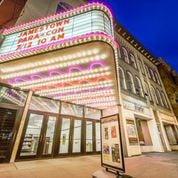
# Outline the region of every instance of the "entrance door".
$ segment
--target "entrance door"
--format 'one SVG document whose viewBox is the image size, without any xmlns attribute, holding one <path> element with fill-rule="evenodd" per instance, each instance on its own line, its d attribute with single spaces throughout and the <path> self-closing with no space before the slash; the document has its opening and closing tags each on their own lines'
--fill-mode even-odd
<svg viewBox="0 0 178 178">
<path fill-rule="evenodd" d="M 59 149 L 59 155 L 64 155 L 77 154 L 81 153 L 81 142 L 82 120 L 72 118 L 68 117 L 62 117 L 61 124 L 60 140 Z"/>
<path fill-rule="evenodd" d="M 28 117 L 25 131 L 22 143 L 21 145 L 20 158 L 39 157 L 52 155 L 53 151 L 54 133 L 55 132 L 56 116 L 55 116 L 44 114 L 33 113 L 31 112 Z"/>
<path fill-rule="evenodd" d="M 12 145 L 14 133 L 15 120 L 16 116 L 16 110 L 8 109 L 4 108 L 0 108 L 0 163 L 5 162 L 9 162 L 10 156 L 10 148 Z"/>
</svg>

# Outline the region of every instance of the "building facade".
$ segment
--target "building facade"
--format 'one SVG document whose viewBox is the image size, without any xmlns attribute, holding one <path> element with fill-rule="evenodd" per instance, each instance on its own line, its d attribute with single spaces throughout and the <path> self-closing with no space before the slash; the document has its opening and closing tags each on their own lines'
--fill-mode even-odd
<svg viewBox="0 0 178 178">
<path fill-rule="evenodd" d="M 164 85 L 170 101 L 175 114 L 177 118 L 178 121 L 178 76 L 177 72 L 172 69 L 171 68 L 164 60 L 160 59 L 159 60 L 158 69 L 162 80 Z"/>
<path fill-rule="evenodd" d="M 2 44 L 0 47 L 0 81 L 1 83 L 0 94 L 1 123 L 0 162 L 13 162 L 17 160 L 88 154 L 95 154 L 101 151 L 100 144 L 100 118 L 115 114 L 119 114 L 123 138 L 124 151 L 126 156 L 138 155 L 143 152 L 158 151 L 158 152 L 169 151 L 177 149 L 178 134 L 177 129 L 178 124 L 165 90 L 157 68 L 157 60 L 138 43 L 123 27 L 117 24 L 114 26 L 113 17 L 109 9 L 105 6 L 97 3 L 85 4 L 79 7 L 72 8 L 74 4 L 69 2 L 54 1 L 55 5 L 47 3 L 48 8 L 42 8 L 40 14 L 52 14 L 48 11 L 57 13 L 48 17 L 33 21 L 4 30 L 2 34 L 3 38 Z M 29 9 L 38 1 L 28 0 L 24 9 L 26 9 L 17 23 L 27 22 L 27 17 L 33 18 L 29 14 L 28 7 Z M 41 4 L 36 4 L 35 7 L 41 7 Z M 81 1 L 75 1 L 80 4 L 75 5 L 81 5 Z M 34 18 L 39 18 L 37 14 Z"/>
</svg>

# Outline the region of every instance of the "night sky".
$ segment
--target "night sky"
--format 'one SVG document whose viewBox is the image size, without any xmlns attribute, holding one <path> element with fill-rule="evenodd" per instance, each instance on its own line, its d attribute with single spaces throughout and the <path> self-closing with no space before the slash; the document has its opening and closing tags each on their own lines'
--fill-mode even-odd
<svg viewBox="0 0 178 178">
<path fill-rule="evenodd" d="M 107 5 L 111 8 L 114 15 L 117 19 L 119 23 L 123 26 L 138 40 L 154 55 L 157 57 L 161 57 L 169 63 L 172 67 L 178 71 L 178 0 L 100 0 L 96 2 L 102 2 Z"/>
</svg>

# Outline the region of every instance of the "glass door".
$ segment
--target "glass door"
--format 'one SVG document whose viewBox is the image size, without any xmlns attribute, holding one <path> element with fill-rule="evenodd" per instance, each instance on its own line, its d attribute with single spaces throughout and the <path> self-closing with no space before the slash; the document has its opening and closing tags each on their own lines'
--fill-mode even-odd
<svg viewBox="0 0 178 178">
<path fill-rule="evenodd" d="M 82 129 L 82 121 L 80 120 L 75 119 L 74 121 L 73 128 L 72 147 L 72 152 L 73 154 L 80 153 L 81 153 L 81 135 L 82 131 L 81 133 Z"/>
<path fill-rule="evenodd" d="M 20 158 L 21 157 L 37 156 L 38 148 L 39 148 L 39 144 L 41 136 L 42 127 L 44 118 L 44 115 L 37 114 L 33 113 L 31 113 L 30 112 L 25 134 L 23 140 L 22 146 L 20 154 Z"/>
<path fill-rule="evenodd" d="M 60 141 L 59 154 L 69 154 L 69 145 L 71 142 L 71 119 L 69 118 L 62 118 L 61 127 Z"/>
<path fill-rule="evenodd" d="M 53 151 L 54 139 L 55 131 L 56 119 L 57 121 L 57 116 L 53 116 L 48 114 L 33 113 L 31 112 L 28 117 L 25 131 L 21 147 L 20 154 L 20 158 L 37 157 L 48 156 L 52 155 Z"/>
<path fill-rule="evenodd" d="M 47 126 L 44 133 L 43 145 L 43 149 L 42 154 L 45 155 L 51 155 L 53 152 L 54 139 L 55 131 L 56 119 L 57 121 L 56 116 L 48 116 L 47 119 Z"/>
<path fill-rule="evenodd" d="M 63 117 L 62 120 L 61 125 L 60 142 L 59 151 L 59 155 L 66 155 L 77 154 L 81 153 L 81 143 L 82 125 L 82 120 L 77 119 L 73 118 L 67 118 Z"/>
</svg>

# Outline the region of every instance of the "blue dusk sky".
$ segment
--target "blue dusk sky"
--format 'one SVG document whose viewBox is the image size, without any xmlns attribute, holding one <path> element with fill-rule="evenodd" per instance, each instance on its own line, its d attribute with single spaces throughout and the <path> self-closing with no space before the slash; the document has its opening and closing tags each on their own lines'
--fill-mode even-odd
<svg viewBox="0 0 178 178">
<path fill-rule="evenodd" d="M 98 0 L 97 2 L 102 2 L 109 6 L 117 20 L 120 24 L 124 27 L 139 41 L 143 44 L 145 48 L 149 50 L 153 55 L 157 57 L 161 57 L 169 63 L 172 67 L 178 71 L 178 0 Z"/>
</svg>

